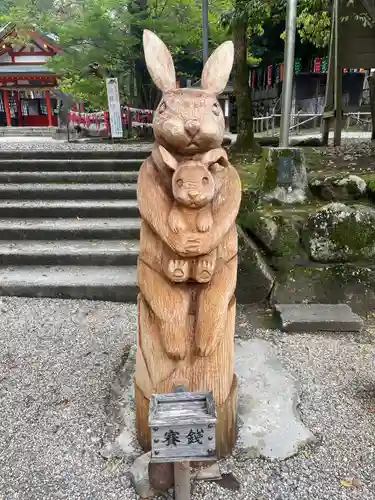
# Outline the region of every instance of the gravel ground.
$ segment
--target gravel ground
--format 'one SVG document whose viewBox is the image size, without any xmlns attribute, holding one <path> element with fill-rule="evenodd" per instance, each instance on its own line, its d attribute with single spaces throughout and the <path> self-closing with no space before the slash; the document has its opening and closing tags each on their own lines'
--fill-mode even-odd
<svg viewBox="0 0 375 500">
<path fill-rule="evenodd" d="M 43 500 L 66 499 L 108 500 L 112 498 L 130 500 L 138 498 L 130 486 L 127 463 L 118 459 L 106 461 L 99 455 L 108 422 L 107 406 L 111 381 L 126 347 L 133 343 L 136 329 L 136 306 L 108 303 L 38 299 L 2 298 L 0 306 L 0 500 Z M 375 328 L 370 327 L 359 335 L 285 335 L 276 330 L 262 329 L 264 322 L 252 309 L 241 308 L 239 313 L 238 332 L 241 337 L 258 336 L 273 343 L 287 369 L 301 380 L 301 417 L 317 438 L 317 442 L 287 461 L 243 460 L 239 457 L 221 462 L 222 472 L 231 472 L 241 483 L 241 491 L 226 490 L 214 483 L 197 483 L 192 500 L 320 500 L 353 499 L 370 500 L 375 498 L 375 393 L 374 346 Z"/>
<path fill-rule="evenodd" d="M 110 143 L 112 142 L 87 142 L 83 141 L 73 142 L 69 142 L 61 140 L 56 140 L 50 137 L 29 137 L 0 137 L 0 152 L 11 151 L 93 151 L 114 151 L 118 150 L 135 151 L 143 150 L 147 151 L 151 149 L 151 144 L 146 142 Z"/>
</svg>

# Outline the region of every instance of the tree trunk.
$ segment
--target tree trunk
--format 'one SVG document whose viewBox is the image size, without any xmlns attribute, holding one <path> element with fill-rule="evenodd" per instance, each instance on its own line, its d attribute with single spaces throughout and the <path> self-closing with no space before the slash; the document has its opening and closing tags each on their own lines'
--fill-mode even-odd
<svg viewBox="0 0 375 500">
<path fill-rule="evenodd" d="M 375 73 L 370 73 L 372 74 L 368 77 L 369 89 L 369 93 L 370 107 L 371 113 L 372 129 L 371 140 L 375 141 Z"/>
<path fill-rule="evenodd" d="M 249 86 L 249 70 L 247 62 L 248 32 L 248 17 L 245 13 L 241 16 L 240 15 L 233 24 L 234 59 L 233 78 L 233 83 L 237 109 L 237 140 L 232 149 L 235 152 L 245 152 L 249 151 L 258 152 L 259 146 L 254 139 L 253 124 L 253 115 L 251 90 Z"/>
</svg>

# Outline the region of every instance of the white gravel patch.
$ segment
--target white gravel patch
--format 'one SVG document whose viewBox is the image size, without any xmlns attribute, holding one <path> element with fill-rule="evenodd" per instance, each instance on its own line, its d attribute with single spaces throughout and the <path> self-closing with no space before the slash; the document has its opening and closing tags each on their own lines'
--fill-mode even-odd
<svg viewBox="0 0 375 500">
<path fill-rule="evenodd" d="M 57 499 L 82 500 L 138 500 L 129 480 L 129 463 L 120 459 L 105 460 L 99 454 L 110 418 L 107 411 L 111 382 L 126 350 L 135 340 L 137 316 L 136 306 L 113 303 L 41 299 L 1 298 L 0 307 L 0 500 L 53 500 Z M 296 456 L 282 462 L 236 457 L 221 462 L 222 472 L 232 472 L 241 482 L 241 491 L 226 490 L 215 483 L 196 483 L 192 500 L 373 500 L 375 496 L 375 412 L 374 329 L 369 328 L 361 334 L 353 335 L 302 334 L 288 335 L 275 330 L 265 330 L 260 327 L 252 309 L 240 308 L 237 330 L 242 337 L 260 337 L 274 344 L 284 366 L 301 381 L 301 397 L 300 408 L 302 420 L 317 438 L 317 443 L 304 449 Z M 353 479 L 355 486 L 348 486 Z"/>
<path fill-rule="evenodd" d="M 105 461 L 99 454 L 108 421 L 106 408 L 112 378 L 126 346 L 134 342 L 136 331 L 136 306 L 112 303 L 42 299 L 2 298 L 0 308 L 0 494 L 1 500 L 104 499 L 132 499 L 137 497 L 131 490 L 124 489 L 124 467 L 119 467 L 120 463 Z"/>
</svg>

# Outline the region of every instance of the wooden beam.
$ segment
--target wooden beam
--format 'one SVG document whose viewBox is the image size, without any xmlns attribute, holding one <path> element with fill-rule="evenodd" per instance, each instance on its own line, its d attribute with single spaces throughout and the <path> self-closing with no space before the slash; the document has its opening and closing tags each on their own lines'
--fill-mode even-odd
<svg viewBox="0 0 375 500">
<path fill-rule="evenodd" d="M 335 78 L 334 87 L 334 107 L 335 113 L 334 136 L 334 146 L 341 146 L 342 113 L 342 63 L 340 57 L 340 42 L 342 30 L 341 27 L 340 14 L 341 0 L 334 0 L 334 29 L 335 37 L 334 45 L 335 63 L 334 80 Z"/>
</svg>

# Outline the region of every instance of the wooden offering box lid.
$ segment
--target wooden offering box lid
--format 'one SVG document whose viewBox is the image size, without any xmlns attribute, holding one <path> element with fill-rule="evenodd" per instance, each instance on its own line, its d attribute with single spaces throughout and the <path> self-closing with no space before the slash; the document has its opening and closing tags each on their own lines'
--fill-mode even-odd
<svg viewBox="0 0 375 500">
<path fill-rule="evenodd" d="M 191 424 L 189 425 L 216 424 L 216 409 L 212 393 L 184 392 L 171 393 L 160 395 L 153 395 L 150 402 L 149 421 L 149 427 L 159 426 L 159 427 L 173 424 L 182 425 Z"/>
</svg>

